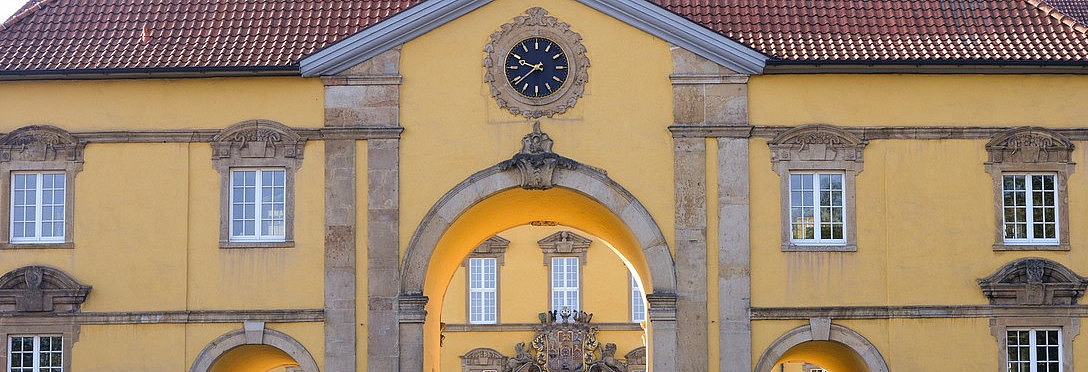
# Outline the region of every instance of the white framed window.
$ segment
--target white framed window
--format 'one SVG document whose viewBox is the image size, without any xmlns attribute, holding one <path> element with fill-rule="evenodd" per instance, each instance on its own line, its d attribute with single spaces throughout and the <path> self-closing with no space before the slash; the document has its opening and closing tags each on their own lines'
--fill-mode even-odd
<svg viewBox="0 0 1088 372">
<path fill-rule="evenodd" d="M 1059 244 L 1059 229 L 1057 200 L 1058 196 L 1056 174 L 1003 174 L 1002 179 L 1002 195 L 1004 238 L 1006 244 L 1014 245 L 1021 244 Z"/>
<path fill-rule="evenodd" d="M 282 168 L 246 169 L 231 169 L 230 228 L 231 241 L 280 242 L 286 240 L 286 171 Z"/>
<path fill-rule="evenodd" d="M 790 196 L 790 219 L 791 243 L 799 245 L 841 245 L 846 244 L 845 233 L 845 214 L 843 173 L 833 172 L 813 172 L 811 173 L 791 173 L 789 186 Z"/>
<path fill-rule="evenodd" d="M 11 186 L 11 205 L 10 238 L 12 243 L 51 243 L 64 242 L 65 238 L 66 173 L 62 172 L 13 172 Z"/>
<path fill-rule="evenodd" d="M 572 311 L 580 310 L 580 276 L 580 262 L 578 257 L 552 257 L 551 264 L 551 294 L 552 310 L 559 310 L 568 309 Z"/>
<path fill-rule="evenodd" d="M 1006 331 L 1007 339 L 1006 347 L 1008 356 L 1007 363 L 1007 370 L 1011 372 L 1062 372 L 1062 337 L 1060 329 L 1010 329 Z"/>
<path fill-rule="evenodd" d="M 497 258 L 470 258 L 468 266 L 469 284 L 469 323 L 474 324 L 493 324 L 497 322 Z"/>
<path fill-rule="evenodd" d="M 8 372 L 63 372 L 63 345 L 61 336 L 29 336 L 9 336 L 8 351 Z"/>
<path fill-rule="evenodd" d="M 632 275 L 630 280 L 631 294 L 631 322 L 646 322 L 646 306 L 644 293 L 638 280 Z"/>
</svg>

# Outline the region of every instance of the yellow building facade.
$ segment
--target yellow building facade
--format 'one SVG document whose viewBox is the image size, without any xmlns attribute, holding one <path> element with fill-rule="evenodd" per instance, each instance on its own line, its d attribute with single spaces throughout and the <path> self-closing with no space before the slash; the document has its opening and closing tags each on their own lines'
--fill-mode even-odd
<svg viewBox="0 0 1088 372">
<path fill-rule="evenodd" d="M 980 67 L 896 66 L 890 70 L 840 69 L 796 71 L 770 65 L 768 55 L 643 0 L 438 1 L 427 0 L 299 59 L 295 71 L 264 74 L 162 71 L 120 76 L 100 71 L 34 73 L 12 69 L 0 85 L 0 217 L 6 218 L 0 241 L 0 356 L 9 371 L 307 371 L 609 371 L 1088 371 L 1088 344 L 1077 337 L 1088 308 L 1078 302 L 1088 284 L 1088 210 L 1086 156 L 1088 80 L 1078 66 Z M 532 40 L 557 44 L 567 65 L 510 57 Z M 556 77 L 555 96 L 526 93 L 535 76 Z"/>
</svg>

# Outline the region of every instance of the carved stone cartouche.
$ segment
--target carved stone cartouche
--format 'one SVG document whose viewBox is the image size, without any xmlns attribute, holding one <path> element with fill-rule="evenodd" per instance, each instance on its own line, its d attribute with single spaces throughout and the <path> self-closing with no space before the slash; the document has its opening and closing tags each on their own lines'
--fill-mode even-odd
<svg viewBox="0 0 1088 372">
<path fill-rule="evenodd" d="M 516 168 L 521 179 L 521 188 L 531 190 L 546 190 L 554 187 L 554 173 L 557 168 L 574 169 L 578 166 L 578 163 L 570 159 L 560 156 L 552 151 L 553 142 L 549 136 L 541 131 L 539 122 L 534 122 L 533 131 L 522 138 L 522 149 L 509 160 L 500 163 L 500 170 Z"/>
</svg>

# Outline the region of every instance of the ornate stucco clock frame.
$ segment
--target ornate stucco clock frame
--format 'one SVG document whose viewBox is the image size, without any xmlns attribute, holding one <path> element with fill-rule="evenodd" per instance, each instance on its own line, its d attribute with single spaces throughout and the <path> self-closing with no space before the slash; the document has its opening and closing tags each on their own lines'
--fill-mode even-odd
<svg viewBox="0 0 1088 372">
<path fill-rule="evenodd" d="M 486 56 L 484 60 L 486 71 L 485 80 L 489 85 L 491 94 L 500 106 L 514 114 L 529 118 L 550 117 L 564 112 L 575 104 L 582 95 L 588 78 L 589 60 L 579 34 L 571 30 L 569 24 L 559 21 L 542 8 L 536 7 L 527 10 L 525 15 L 516 17 L 513 22 L 502 25 L 499 31 L 494 32 L 485 48 Z M 569 64 L 567 81 L 553 94 L 539 98 L 527 97 L 517 93 L 506 80 L 504 63 L 507 53 L 518 43 L 530 37 L 544 37 L 554 42 L 566 53 Z"/>
</svg>

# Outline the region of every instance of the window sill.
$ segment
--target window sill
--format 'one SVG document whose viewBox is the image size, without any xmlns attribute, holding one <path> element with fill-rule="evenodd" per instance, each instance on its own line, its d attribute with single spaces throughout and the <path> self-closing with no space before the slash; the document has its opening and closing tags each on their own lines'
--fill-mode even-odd
<svg viewBox="0 0 1088 372">
<path fill-rule="evenodd" d="M 1041 244 L 1007 244 L 1003 242 L 993 244 L 993 250 L 996 251 L 1069 251 L 1071 246 L 1067 243 L 1059 244 L 1049 244 L 1045 245 Z"/>
<path fill-rule="evenodd" d="M 782 245 L 782 251 L 785 252 L 857 252 L 857 246 L 853 244 L 837 245 L 799 245 L 788 242 Z"/>
<path fill-rule="evenodd" d="M 288 240 L 289 241 L 275 242 L 245 241 L 236 242 L 228 241 L 220 241 L 220 249 L 236 249 L 259 248 L 291 248 L 295 246 L 294 241 Z"/>
<path fill-rule="evenodd" d="M 46 242 L 22 243 L 0 242 L 0 249 L 70 249 L 74 249 L 74 242 Z"/>
</svg>

